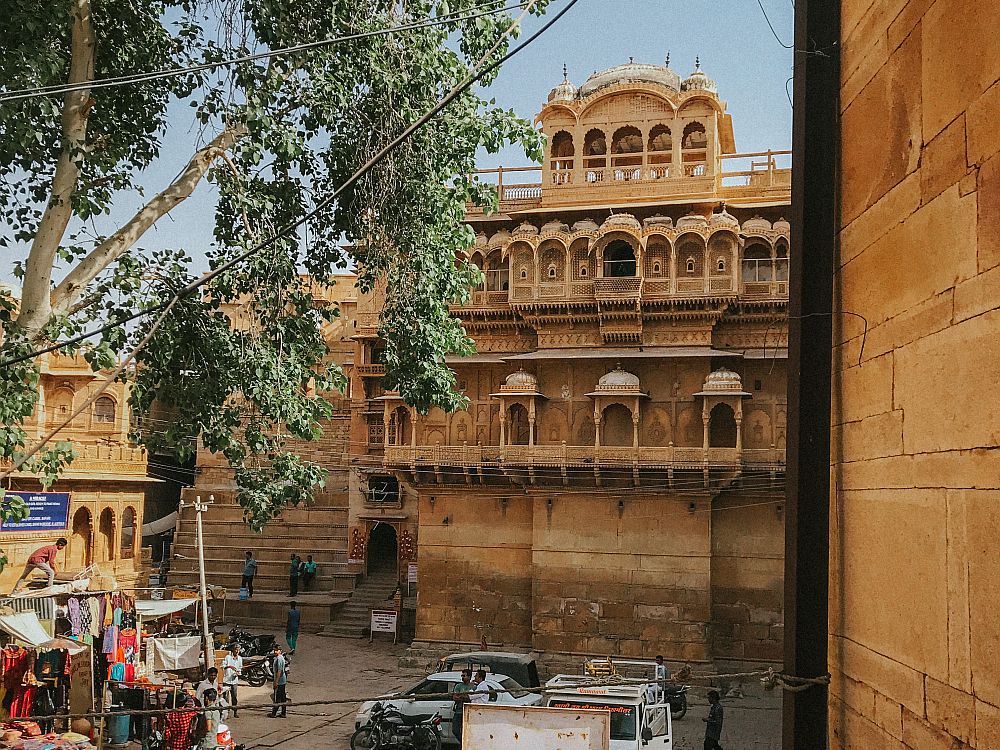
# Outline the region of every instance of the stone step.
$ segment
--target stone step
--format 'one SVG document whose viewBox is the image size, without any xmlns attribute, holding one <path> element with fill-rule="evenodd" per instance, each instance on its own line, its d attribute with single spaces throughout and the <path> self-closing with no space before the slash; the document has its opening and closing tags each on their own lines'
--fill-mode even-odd
<svg viewBox="0 0 1000 750">
<path fill-rule="evenodd" d="M 307 523 L 319 523 L 329 521 L 333 519 L 346 519 L 349 508 L 345 505 L 341 506 L 298 508 L 285 509 L 280 516 L 272 520 L 266 525 L 265 531 L 286 524 Z M 244 511 L 240 506 L 230 505 L 213 505 L 201 515 L 203 524 L 223 522 L 233 522 L 245 525 Z M 186 506 L 179 511 L 179 522 L 195 524 L 196 512 L 192 507 Z"/>
<path fill-rule="evenodd" d="M 279 548 L 225 547 L 205 543 L 206 561 L 214 561 L 209 567 L 219 567 L 218 563 L 228 563 L 223 567 L 230 569 L 229 563 L 238 566 L 241 573 L 245 562 L 245 553 L 248 549 L 252 551 L 260 569 L 283 565 L 286 573 L 291 560 L 288 546 Z M 310 548 L 307 553 L 299 553 L 304 560 L 310 553 L 320 568 L 325 565 L 344 566 L 347 561 L 347 552 L 345 548 L 327 547 L 325 548 Z M 173 545 L 174 554 L 194 560 L 197 556 L 197 547 L 191 542 Z"/>
<path fill-rule="evenodd" d="M 333 575 L 319 576 L 312 584 L 310 590 L 321 591 L 333 591 L 339 593 L 349 593 L 353 591 L 356 574 L 344 572 Z M 254 581 L 255 592 L 287 592 L 288 576 L 272 576 L 258 574 Z M 220 586 L 236 591 L 240 588 L 242 576 L 238 574 L 218 573 L 208 569 L 206 576 L 208 584 Z M 188 570 L 182 571 L 172 570 L 168 577 L 168 584 L 172 586 L 197 586 L 199 577 L 196 570 Z"/>
</svg>

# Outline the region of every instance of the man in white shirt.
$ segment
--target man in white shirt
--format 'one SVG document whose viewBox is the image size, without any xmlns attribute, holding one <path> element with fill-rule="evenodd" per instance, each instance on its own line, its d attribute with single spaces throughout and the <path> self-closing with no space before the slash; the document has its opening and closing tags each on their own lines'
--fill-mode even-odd
<svg viewBox="0 0 1000 750">
<path fill-rule="evenodd" d="M 656 694 L 659 702 L 663 702 L 665 695 L 665 681 L 670 679 L 670 673 L 667 667 L 664 663 L 663 655 L 657 655 L 655 659 L 654 678 L 656 681 Z"/>
<path fill-rule="evenodd" d="M 474 686 L 470 693 L 470 702 L 474 704 L 484 704 L 490 701 L 492 697 L 490 693 L 490 687 L 486 680 L 487 674 L 485 670 L 479 670 L 476 674 L 473 682 Z"/>
<path fill-rule="evenodd" d="M 210 689 L 218 691 L 218 668 L 212 667 L 207 670 L 205 679 L 198 683 L 195 689 L 195 696 L 200 703 L 204 706 L 204 694 L 206 690 Z"/>
<path fill-rule="evenodd" d="M 240 654 L 241 648 L 239 644 L 233 644 L 230 649 L 230 653 L 225 657 L 222 663 L 223 673 L 223 687 L 228 693 L 228 703 L 233 707 L 233 718 L 238 717 L 237 687 L 240 675 L 243 669 L 243 660 Z"/>
</svg>

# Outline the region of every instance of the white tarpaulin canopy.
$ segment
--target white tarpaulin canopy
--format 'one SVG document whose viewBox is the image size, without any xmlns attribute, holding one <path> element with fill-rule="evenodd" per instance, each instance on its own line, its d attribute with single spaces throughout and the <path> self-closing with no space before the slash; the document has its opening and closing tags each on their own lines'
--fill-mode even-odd
<svg viewBox="0 0 1000 750">
<path fill-rule="evenodd" d="M 148 617 L 157 618 L 173 614 L 197 603 L 198 599 L 177 599 L 173 600 L 136 600 L 135 605 L 137 614 L 143 617 Z"/>
<path fill-rule="evenodd" d="M 51 640 L 51 636 L 44 630 L 36 613 L 32 611 L 0 615 L 0 629 L 17 639 L 34 647 L 39 646 Z"/>
<path fill-rule="evenodd" d="M 152 652 L 153 671 L 175 671 L 199 666 L 201 662 L 201 637 L 197 635 L 191 636 L 149 638 L 145 640 L 147 650 Z"/>
</svg>

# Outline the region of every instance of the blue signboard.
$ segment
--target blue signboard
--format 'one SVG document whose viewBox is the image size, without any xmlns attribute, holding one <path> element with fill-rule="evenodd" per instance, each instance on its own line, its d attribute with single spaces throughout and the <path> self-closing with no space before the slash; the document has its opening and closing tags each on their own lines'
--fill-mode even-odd
<svg viewBox="0 0 1000 750">
<path fill-rule="evenodd" d="M 22 531 L 51 531 L 66 530 L 68 526 L 70 499 L 70 493 L 9 491 L 6 495 L 15 495 L 23 499 L 29 509 L 29 516 L 21 522 L 5 522 L 0 525 L 0 530 L 7 532 Z"/>
</svg>

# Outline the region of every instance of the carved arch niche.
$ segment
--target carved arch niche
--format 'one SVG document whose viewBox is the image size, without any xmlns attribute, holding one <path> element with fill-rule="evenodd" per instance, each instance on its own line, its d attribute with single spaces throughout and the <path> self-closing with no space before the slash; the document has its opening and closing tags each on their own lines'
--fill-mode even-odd
<svg viewBox="0 0 1000 750">
<path fill-rule="evenodd" d="M 665 447 L 673 440 L 673 434 L 670 413 L 662 407 L 654 407 L 643 410 L 640 427 L 641 445 L 652 447 Z"/>
</svg>

